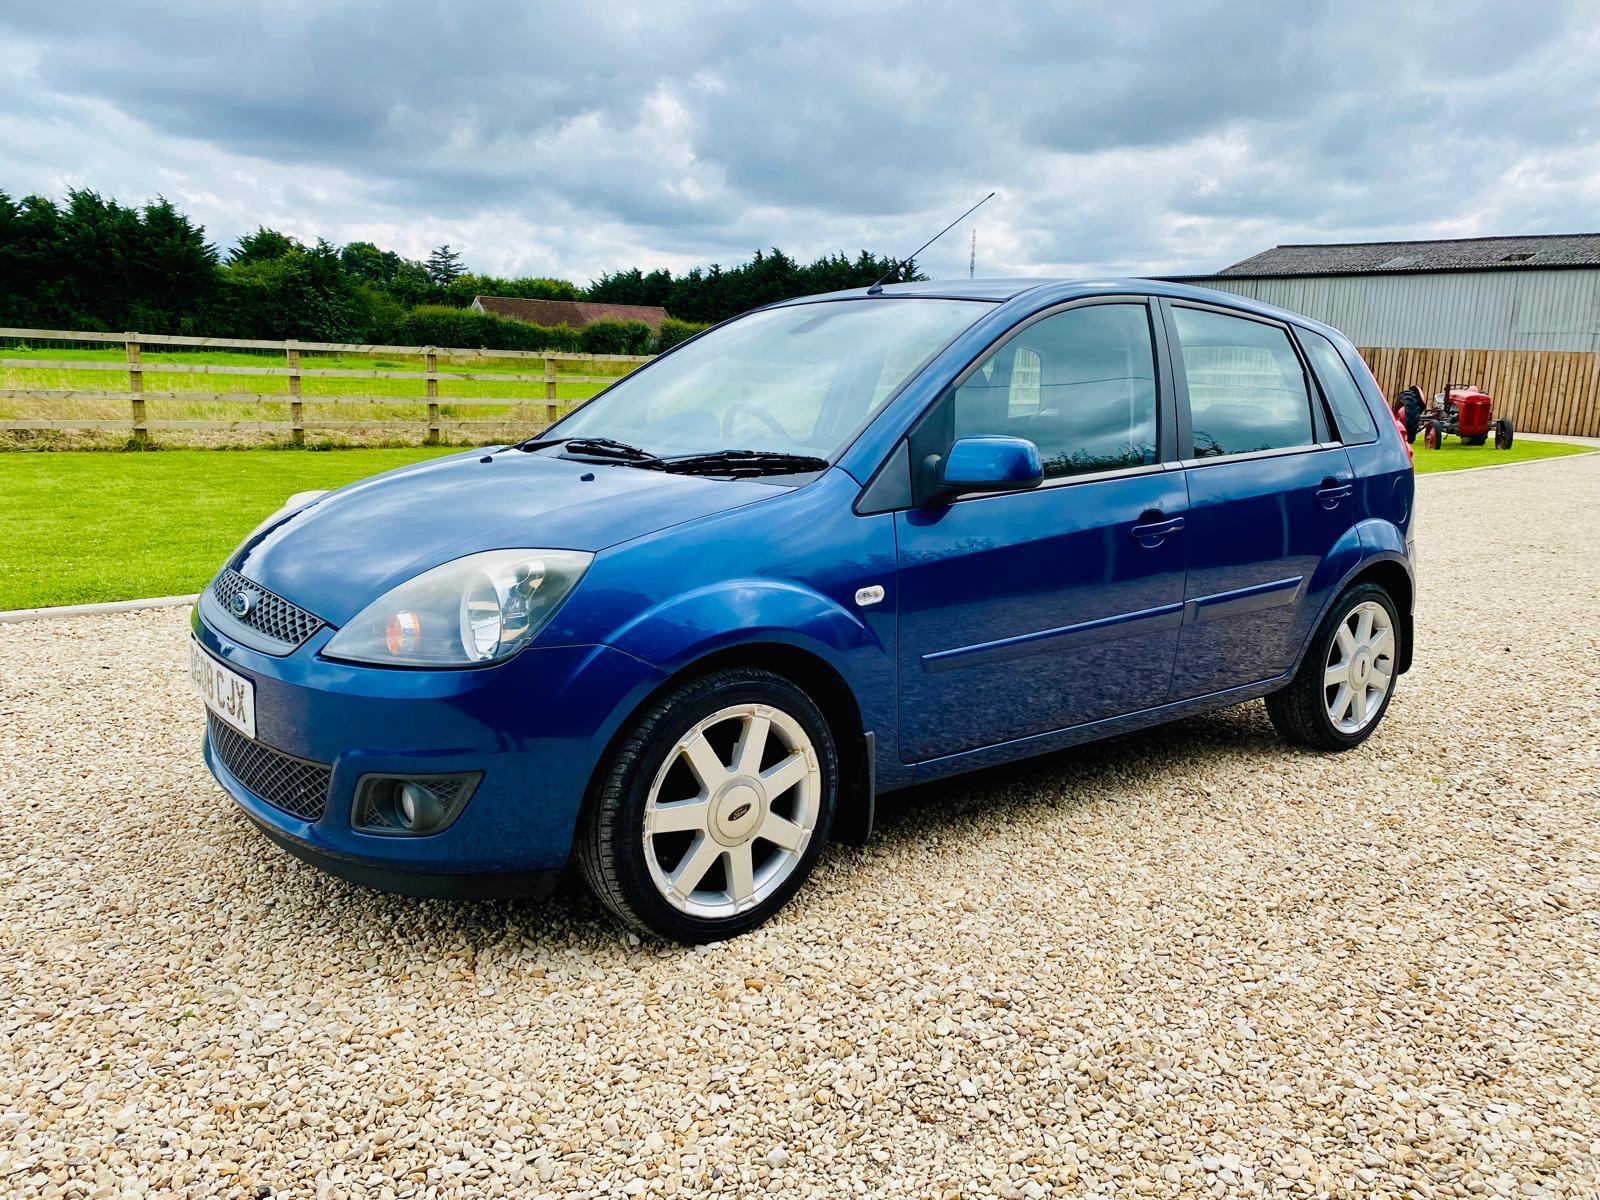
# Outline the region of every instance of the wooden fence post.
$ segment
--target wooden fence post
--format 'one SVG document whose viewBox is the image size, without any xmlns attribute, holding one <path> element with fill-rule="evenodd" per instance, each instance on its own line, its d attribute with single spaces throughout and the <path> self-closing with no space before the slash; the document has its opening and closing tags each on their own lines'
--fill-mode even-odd
<svg viewBox="0 0 1600 1200">
<path fill-rule="evenodd" d="M 438 389 L 437 379 L 433 377 L 437 370 L 437 348 L 429 345 L 425 350 L 425 369 L 429 376 L 426 382 L 426 394 L 428 398 L 428 431 L 425 441 L 426 445 L 438 445 L 440 440 Z"/>
<path fill-rule="evenodd" d="M 128 366 L 129 388 L 131 395 L 131 415 L 133 426 L 133 440 L 141 446 L 147 444 L 148 432 L 146 425 L 146 403 L 142 396 L 143 386 L 141 351 L 137 333 L 128 331 L 125 335 L 125 349 Z"/>
<path fill-rule="evenodd" d="M 291 440 L 293 445 L 302 447 L 304 443 L 303 404 L 301 400 L 301 379 L 298 373 L 300 365 L 300 351 L 298 342 L 292 339 L 285 342 L 286 361 L 288 369 L 295 373 L 288 376 L 288 390 L 290 397 Z"/>
<path fill-rule="evenodd" d="M 555 360 L 550 357 L 544 357 L 543 362 L 545 377 L 545 392 L 546 404 L 545 409 L 546 429 L 557 420 L 557 393 L 555 373 L 556 367 Z"/>
</svg>

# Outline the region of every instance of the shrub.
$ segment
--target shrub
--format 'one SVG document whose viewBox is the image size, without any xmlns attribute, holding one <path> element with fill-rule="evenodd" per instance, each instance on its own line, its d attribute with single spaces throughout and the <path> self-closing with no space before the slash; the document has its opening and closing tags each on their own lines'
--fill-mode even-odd
<svg viewBox="0 0 1600 1200">
<path fill-rule="evenodd" d="M 682 321 L 672 318 L 667 318 L 662 323 L 656 339 L 656 353 L 663 352 L 684 341 L 709 327 L 709 325 Z"/>
<path fill-rule="evenodd" d="M 583 349 L 579 332 L 565 326 L 545 327 L 449 306 L 417 306 L 398 323 L 397 335 L 404 343 L 446 347 L 573 352 Z"/>
<path fill-rule="evenodd" d="M 599 320 L 586 325 L 580 331 L 583 352 L 595 354 L 613 354 L 642 355 L 650 353 L 654 335 L 649 325 L 640 321 Z"/>
</svg>

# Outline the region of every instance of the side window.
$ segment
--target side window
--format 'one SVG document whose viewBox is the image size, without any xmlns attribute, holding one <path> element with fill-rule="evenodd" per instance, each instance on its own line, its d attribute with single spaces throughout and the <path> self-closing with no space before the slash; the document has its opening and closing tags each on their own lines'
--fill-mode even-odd
<svg viewBox="0 0 1600 1200">
<path fill-rule="evenodd" d="M 1193 456 L 1199 458 L 1312 444 L 1314 440 L 1309 397 L 1303 369 L 1286 332 L 1281 327 L 1215 312 L 1174 305 L 1172 310 L 1182 351 L 1193 429 Z"/>
<path fill-rule="evenodd" d="M 1341 440 L 1347 444 L 1371 443 L 1377 439 L 1377 427 L 1356 383 L 1338 350 L 1328 339 L 1312 331 L 1299 328 L 1298 335 L 1322 390 L 1333 410 Z"/>
<path fill-rule="evenodd" d="M 1046 479 L 1156 463 L 1157 411 L 1154 359 L 1148 313 L 1143 304 L 1111 303 L 1066 310 L 1028 326 L 991 354 L 952 396 L 954 437 L 1001 434 L 1029 439 L 1038 446 Z"/>
</svg>

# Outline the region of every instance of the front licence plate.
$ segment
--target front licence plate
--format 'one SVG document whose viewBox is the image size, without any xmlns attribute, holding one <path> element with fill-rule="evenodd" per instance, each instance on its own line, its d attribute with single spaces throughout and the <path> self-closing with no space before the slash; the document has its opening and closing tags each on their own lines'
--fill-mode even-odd
<svg viewBox="0 0 1600 1200">
<path fill-rule="evenodd" d="M 219 663 L 191 636 L 189 644 L 189 675 L 196 689 L 210 711 L 223 721 L 252 739 L 256 736 L 253 683 Z"/>
</svg>

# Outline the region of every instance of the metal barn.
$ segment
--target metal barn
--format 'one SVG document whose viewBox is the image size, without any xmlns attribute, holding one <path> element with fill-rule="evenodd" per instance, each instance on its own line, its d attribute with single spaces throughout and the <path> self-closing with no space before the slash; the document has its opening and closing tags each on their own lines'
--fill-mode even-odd
<svg viewBox="0 0 1600 1200">
<path fill-rule="evenodd" d="M 1185 276 L 1182 281 L 1253 297 L 1305 314 L 1341 329 L 1357 343 L 1387 395 L 1412 382 L 1431 392 L 1446 382 L 1471 382 L 1485 387 L 1523 430 L 1600 435 L 1600 233 L 1397 242 L 1277 246 L 1208 276 Z"/>
</svg>

